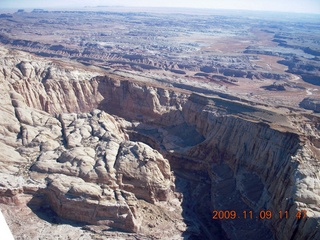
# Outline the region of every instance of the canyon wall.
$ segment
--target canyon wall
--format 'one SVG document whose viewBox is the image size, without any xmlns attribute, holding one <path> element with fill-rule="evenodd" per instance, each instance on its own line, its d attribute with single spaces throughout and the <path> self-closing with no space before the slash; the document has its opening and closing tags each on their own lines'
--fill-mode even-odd
<svg viewBox="0 0 320 240">
<path fill-rule="evenodd" d="M 270 210 L 273 214 L 272 218 L 264 222 L 272 231 L 278 239 L 311 239 L 319 235 L 316 220 L 319 216 L 319 210 L 315 203 L 319 203 L 319 180 L 306 173 L 311 171 L 306 164 L 306 159 L 313 162 L 318 162 L 316 155 L 310 153 L 307 142 L 303 141 L 298 134 L 288 131 L 281 131 L 271 128 L 268 124 L 255 122 L 235 116 L 227 109 L 225 113 L 218 112 L 214 99 L 204 106 L 203 101 L 208 99 L 202 96 L 192 95 L 183 110 L 186 121 L 191 125 L 195 125 L 198 131 L 206 136 L 206 140 L 196 146 L 191 148 L 186 155 L 192 159 L 203 159 L 204 168 L 207 168 L 212 181 L 212 207 L 217 210 L 234 210 L 241 213 L 249 208 L 259 215 L 261 210 Z M 243 221 L 231 221 L 225 220 L 223 226 L 232 239 L 245 237 L 247 233 L 241 235 L 243 228 Z M 300 209 L 307 210 L 309 216 L 314 216 L 315 218 L 296 219 L 296 214 Z M 289 211 L 290 219 L 280 218 L 278 211 Z M 266 231 L 261 226 L 260 238 L 267 239 Z M 253 230 L 260 225 L 251 222 Z M 259 230 L 253 233 L 252 238 L 259 235 Z M 313 186 L 301 184 L 311 181 Z M 243 111 L 247 111 L 244 105 Z"/>
<path fill-rule="evenodd" d="M 12 162 L 23 161 L 27 174 L 38 179 L 47 175 L 46 187 L 42 190 L 47 197 L 53 210 L 62 217 L 94 224 L 100 223 L 136 233 L 142 225 L 137 206 L 139 198 L 151 203 L 173 199 L 174 179 L 169 166 L 175 171 L 184 172 L 187 178 L 196 173 L 208 177 L 211 188 L 208 193 L 211 198 L 211 206 L 207 206 L 209 215 L 214 210 L 234 210 L 238 213 L 253 210 L 254 219 L 248 219 L 222 220 L 220 225 L 229 239 L 255 238 L 268 239 L 320 239 L 319 222 L 320 185 L 318 149 L 305 134 L 296 129 L 286 116 L 273 111 L 218 97 L 208 97 L 179 90 L 167 89 L 136 82 L 116 80 L 109 77 L 67 70 L 43 63 L 5 59 L 5 67 L 1 70 L 5 104 L 2 110 L 14 124 L 9 126 L 2 123 L 2 136 L 9 131 L 9 140 L 2 141 L 12 148 L 19 147 L 21 151 L 11 150 L 18 157 L 11 157 Z M 260 220 L 254 218 L 262 211 L 272 210 L 273 218 Z M 73 213 L 84 206 L 88 209 L 81 219 Z M 307 210 L 307 218 L 296 218 L 296 212 Z M 279 211 L 288 211 L 290 218 L 279 218 Z M 17 173 L 23 169 L 6 167 L 8 173 Z"/>
<path fill-rule="evenodd" d="M 142 214 L 140 201 L 145 201 L 143 211 L 152 211 L 148 208 L 156 208 L 155 203 L 159 201 L 167 202 L 171 199 L 177 199 L 174 195 L 173 175 L 168 162 L 162 155 L 145 144 L 131 141 L 123 130 L 125 126 L 132 124 L 120 118 L 115 118 L 103 111 L 97 109 L 99 96 L 99 92 L 95 93 L 95 88 L 81 79 L 88 73 L 67 69 L 58 69 L 54 74 L 59 77 L 55 84 L 50 85 L 51 76 L 44 80 L 41 75 L 48 70 L 41 65 L 50 63 L 19 61 L 9 57 L 1 60 L 6 64 L 1 71 L 1 120 L 1 161 L 2 170 L 0 192 L 0 203 L 22 205 L 29 204 L 36 212 L 48 203 L 52 210 L 60 217 L 78 222 L 97 225 L 104 229 L 114 229 L 122 231 L 135 233 L 141 231 L 145 233 L 155 228 L 156 224 L 148 229 L 148 214 Z M 167 210 L 163 206 L 162 213 L 162 224 L 170 225 L 167 232 L 161 236 L 178 234 L 173 221 L 165 216 Z M 79 92 L 85 91 L 86 98 L 78 98 Z M 48 99 L 53 99 L 52 108 L 48 107 Z M 11 181 L 16 175 L 20 176 L 19 181 Z M 71 82 L 77 82 L 81 81 L 80 86 Z M 21 65 L 28 66 L 29 72 Z M 108 78 L 101 78 L 110 80 L 110 84 L 115 83 Z M 178 205 L 176 209 L 178 214 L 180 208 Z M 67 77 L 73 78 L 69 83 Z M 159 234 L 157 229 L 154 234 Z"/>
</svg>

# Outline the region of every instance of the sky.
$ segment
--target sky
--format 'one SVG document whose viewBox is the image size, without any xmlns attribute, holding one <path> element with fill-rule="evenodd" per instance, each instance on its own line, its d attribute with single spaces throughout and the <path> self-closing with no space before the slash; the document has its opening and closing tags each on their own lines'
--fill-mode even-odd
<svg viewBox="0 0 320 240">
<path fill-rule="evenodd" d="M 200 0 L 196 1 L 192 0 L 116 0 L 54 0 L 0 0 L 0 8 L 4 9 L 7 8 L 57 8 L 62 7 L 64 8 L 69 7 L 74 8 L 88 6 L 96 6 L 100 5 L 109 6 L 121 6 L 152 7 L 175 7 L 198 8 L 221 9 L 259 10 L 266 11 L 294 12 L 311 13 L 320 14 L 320 0 Z"/>
</svg>

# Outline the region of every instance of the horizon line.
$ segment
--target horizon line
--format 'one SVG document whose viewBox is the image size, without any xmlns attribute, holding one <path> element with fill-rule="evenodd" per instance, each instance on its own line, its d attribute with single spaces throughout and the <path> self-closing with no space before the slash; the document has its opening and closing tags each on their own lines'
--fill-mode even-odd
<svg viewBox="0 0 320 240">
<path fill-rule="evenodd" d="M 177 6 L 173 7 L 167 6 L 135 6 L 115 5 L 98 5 L 94 6 L 78 6 L 72 7 L 68 6 L 62 7 L 64 6 L 54 7 L 19 7 L 21 8 L 13 7 L 6 7 L 4 8 L 0 6 L 0 10 L 19 10 L 21 9 L 26 10 L 41 9 L 46 10 L 50 10 L 54 9 L 56 10 L 61 9 L 68 10 L 66 9 L 73 10 L 71 9 L 83 10 L 87 10 L 91 8 L 93 9 L 98 8 L 124 8 L 131 9 L 129 8 L 136 9 L 173 9 L 190 10 L 195 9 L 193 10 L 220 11 L 237 11 L 256 12 L 273 13 L 294 14 L 301 14 L 320 15 L 320 12 L 302 12 L 294 11 L 272 10 L 251 9 L 233 8 L 215 8 L 187 7 L 189 6 L 183 7 Z"/>
</svg>

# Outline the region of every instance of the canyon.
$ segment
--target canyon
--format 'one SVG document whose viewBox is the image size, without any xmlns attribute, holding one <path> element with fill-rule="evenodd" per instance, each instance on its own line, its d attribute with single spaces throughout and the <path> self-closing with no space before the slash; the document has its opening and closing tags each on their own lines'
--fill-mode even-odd
<svg viewBox="0 0 320 240">
<path fill-rule="evenodd" d="M 178 239 L 182 238 L 229 239 L 257 238 L 266 239 L 316 239 L 320 237 L 319 224 L 320 211 L 319 206 L 320 197 L 319 162 L 320 145 L 319 128 L 319 115 L 303 109 L 277 108 L 239 99 L 231 101 L 230 96 L 206 95 L 182 89 L 141 82 L 112 73 L 102 73 L 100 68 L 82 66 L 77 63 L 43 59 L 29 54 L 1 47 L 1 170 L 1 208 L 16 239 L 42 238 L 46 236 L 73 237 L 80 239 L 97 239 L 105 237 L 135 239 Z M 239 216 L 244 211 L 251 211 L 255 217 L 263 210 L 272 211 L 273 217 L 268 219 L 245 218 L 213 220 L 211 214 L 215 211 L 235 210 Z M 279 218 L 278 211 L 288 211 L 289 218 Z M 307 211 L 307 217 L 296 218 L 298 211 Z M 38 226 L 30 226 L 36 221 Z M 73 231 L 63 231 L 64 227 Z"/>
<path fill-rule="evenodd" d="M 102 8 L 80 10 L 35 10 L 31 12 L 20 11 L 0 14 L 0 208 L 15 239 L 233 239 L 282 239 L 286 240 L 320 239 L 320 159 L 319 18 L 315 15 L 180 9 L 148 9 Z"/>
</svg>

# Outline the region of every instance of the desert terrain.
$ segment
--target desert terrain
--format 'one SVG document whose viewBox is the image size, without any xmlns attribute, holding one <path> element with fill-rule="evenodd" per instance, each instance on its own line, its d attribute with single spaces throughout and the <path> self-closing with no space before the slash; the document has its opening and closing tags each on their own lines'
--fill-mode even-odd
<svg viewBox="0 0 320 240">
<path fill-rule="evenodd" d="M 113 8 L 98 7 L 79 10 L 32 10 L 0 13 L 0 208 L 15 239 L 264 239 L 320 239 L 320 15 L 261 12 L 181 9 Z"/>
</svg>

